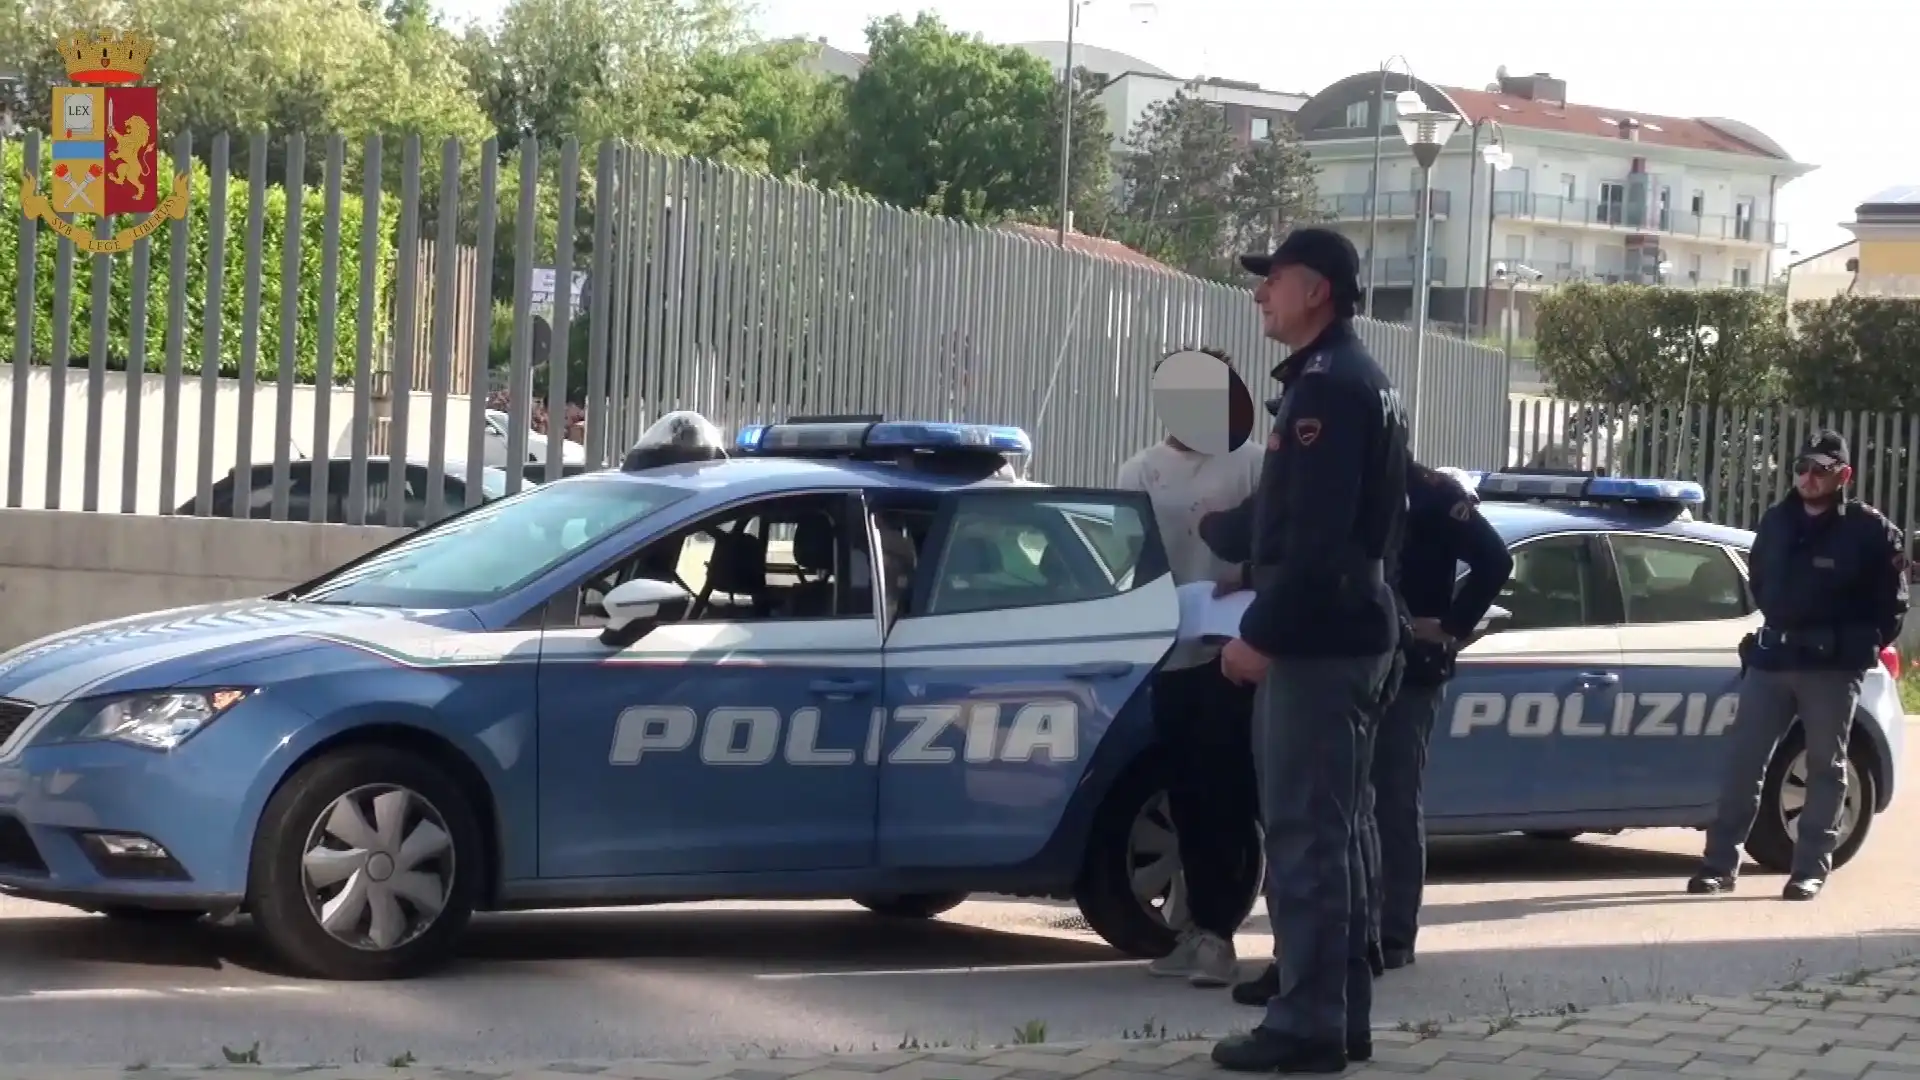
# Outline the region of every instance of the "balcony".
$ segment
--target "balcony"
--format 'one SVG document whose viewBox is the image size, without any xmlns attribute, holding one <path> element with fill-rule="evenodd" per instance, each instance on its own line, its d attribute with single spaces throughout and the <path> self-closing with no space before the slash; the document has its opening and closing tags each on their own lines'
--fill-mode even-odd
<svg viewBox="0 0 1920 1080">
<path fill-rule="evenodd" d="M 1617 267 L 1597 267 L 1572 263 L 1527 263 L 1544 274 L 1540 281 L 1522 280 L 1516 284 L 1521 291 L 1572 283 L 1615 284 L 1663 284 L 1668 287 L 1682 289 L 1755 289 L 1760 287 L 1759 276 L 1752 273 L 1744 284 L 1730 276 L 1694 275 L 1688 271 L 1675 270 L 1664 282 L 1638 281 Z M 1497 290 L 1506 288 L 1506 282 L 1495 278 L 1492 286 Z"/>
<path fill-rule="evenodd" d="M 1324 196 L 1319 201 L 1320 209 L 1333 221 L 1363 221 L 1367 219 L 1372 196 L 1367 192 Z M 1420 192 L 1380 192 L 1379 197 L 1379 221 L 1414 220 L 1420 200 Z M 1451 193 L 1445 190 L 1434 190 L 1429 193 L 1433 217 L 1441 221 L 1449 217 Z"/>
<path fill-rule="evenodd" d="M 1712 242 L 1740 243 L 1777 247 L 1787 244 L 1786 223 L 1764 221 L 1737 215 L 1697 215 L 1683 212 L 1652 210 L 1636 218 L 1635 209 L 1625 203 L 1513 192 L 1495 192 L 1492 211 L 1498 217 L 1631 233 L 1669 235 Z"/>
<path fill-rule="evenodd" d="M 1374 284 L 1380 287 L 1411 287 L 1417 278 L 1417 257 L 1409 256 L 1381 257 L 1374 266 L 1375 277 Z M 1447 265 L 1446 257 L 1435 255 L 1430 258 L 1430 280 L 1433 285 L 1440 286 L 1445 284 Z M 1361 264 L 1361 283 L 1365 286 L 1368 269 L 1364 255 Z"/>
</svg>

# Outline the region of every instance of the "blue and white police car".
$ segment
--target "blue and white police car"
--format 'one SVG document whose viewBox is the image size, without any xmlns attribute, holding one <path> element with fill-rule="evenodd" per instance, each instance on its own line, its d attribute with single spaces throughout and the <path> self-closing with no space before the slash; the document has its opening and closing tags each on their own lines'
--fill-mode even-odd
<svg viewBox="0 0 1920 1080">
<path fill-rule="evenodd" d="M 732 456 L 582 474 L 467 510 L 282 594 L 83 626 L 0 655 L 0 890 L 135 920 L 246 913 L 278 957 L 296 972 L 336 979 L 406 977 L 446 961 L 474 911 L 639 904 L 712 898 L 850 898 L 886 916 L 931 917 L 980 892 L 1075 898 L 1093 930 L 1124 952 L 1153 956 L 1170 946 L 1182 892 L 1144 688 L 1178 634 L 1177 596 L 1143 495 L 1024 483 L 1007 466 L 1031 446 L 1017 429 L 840 418 L 744 429 Z M 1735 641 L 1754 621 L 1740 562 L 1748 534 L 1691 522 L 1659 484 L 1490 476 L 1478 483 L 1517 557 L 1515 578 L 1465 660 L 1435 737 L 1428 817 L 1436 833 L 1580 831 L 1704 823 L 1734 707 Z M 1851 855 L 1891 793 L 1900 729 L 1888 682 L 1874 681 L 1865 701 L 1840 859 Z M 1796 743 L 1788 742 L 1772 772 L 1755 856 L 1778 863 L 1794 810 Z M 1259 893 L 1260 857 L 1249 850 L 1240 882 L 1246 911 Z"/>
</svg>

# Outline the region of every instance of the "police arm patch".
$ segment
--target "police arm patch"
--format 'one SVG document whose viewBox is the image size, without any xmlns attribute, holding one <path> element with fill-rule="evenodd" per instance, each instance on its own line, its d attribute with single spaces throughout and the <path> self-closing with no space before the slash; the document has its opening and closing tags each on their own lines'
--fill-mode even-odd
<svg viewBox="0 0 1920 1080">
<path fill-rule="evenodd" d="M 1322 432 L 1322 424 L 1320 420 L 1315 418 L 1305 418 L 1294 421 L 1293 429 L 1295 437 L 1301 446 L 1310 447 L 1316 442 Z"/>
<path fill-rule="evenodd" d="M 1449 509 L 1449 516 L 1460 522 L 1465 522 L 1469 520 L 1472 514 L 1472 508 L 1468 500 L 1459 500 Z"/>
<path fill-rule="evenodd" d="M 1314 374 L 1323 373 L 1329 370 L 1330 362 L 1326 354 L 1320 353 L 1309 359 L 1302 370 L 1302 374 Z"/>
</svg>

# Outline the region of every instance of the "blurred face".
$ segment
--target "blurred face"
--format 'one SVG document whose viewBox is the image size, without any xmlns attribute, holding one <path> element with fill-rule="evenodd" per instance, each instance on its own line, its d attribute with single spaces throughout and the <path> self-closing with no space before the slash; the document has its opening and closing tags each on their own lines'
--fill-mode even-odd
<svg viewBox="0 0 1920 1080">
<path fill-rule="evenodd" d="M 1795 462 L 1795 488 L 1803 501 L 1817 505 L 1833 501 L 1851 477 L 1851 470 L 1849 466 L 1837 464 L 1820 458 L 1802 458 Z"/>
<path fill-rule="evenodd" d="M 1293 348 L 1306 344 L 1323 328 L 1330 301 L 1330 284 L 1318 273 L 1297 265 L 1276 267 L 1255 290 L 1255 301 L 1262 314 L 1264 334 Z"/>
</svg>

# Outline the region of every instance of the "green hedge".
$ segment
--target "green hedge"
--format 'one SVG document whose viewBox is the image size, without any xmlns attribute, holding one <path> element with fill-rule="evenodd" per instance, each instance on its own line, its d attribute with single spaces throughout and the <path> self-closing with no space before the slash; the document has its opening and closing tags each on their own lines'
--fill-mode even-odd
<svg viewBox="0 0 1920 1080">
<path fill-rule="evenodd" d="M 240 371 L 246 291 L 247 217 L 251 192 L 243 176 L 229 177 L 220 322 L 222 375 L 232 377 Z M 302 199 L 296 378 L 303 383 L 315 382 L 326 200 L 323 190 L 308 188 Z M 263 208 L 259 340 L 255 370 L 262 379 L 278 378 L 283 243 L 287 196 L 282 186 L 269 184 Z M 182 368 L 198 374 L 204 349 L 205 304 L 210 248 L 210 179 L 204 163 L 193 165 Z M 355 369 L 359 296 L 362 201 L 357 193 L 346 192 L 341 201 L 334 382 L 351 381 Z M 19 202 L 23 148 L 19 143 L 0 144 L 0 340 L 9 353 L 15 339 L 19 240 L 24 221 Z M 145 364 L 147 372 L 164 371 L 171 269 L 172 223 L 151 237 Z M 59 237 L 38 222 L 33 362 L 44 365 L 53 359 L 55 263 Z M 126 364 L 131 320 L 132 254 L 111 255 L 108 348 L 110 366 L 118 370 Z M 75 253 L 70 293 L 69 358 L 89 355 L 93 257 Z M 385 338 L 386 311 L 393 284 L 396 202 L 383 199 L 376 283 L 376 343 Z M 114 220 L 115 230 L 129 227 L 136 219 L 130 216 Z"/>
</svg>

